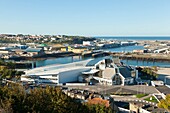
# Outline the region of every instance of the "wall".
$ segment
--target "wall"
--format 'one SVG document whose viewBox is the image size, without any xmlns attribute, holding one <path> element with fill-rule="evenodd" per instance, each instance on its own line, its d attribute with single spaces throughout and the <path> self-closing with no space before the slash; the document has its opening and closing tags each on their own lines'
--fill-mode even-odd
<svg viewBox="0 0 170 113">
<path fill-rule="evenodd" d="M 91 69 L 89 68 L 81 67 L 83 68 L 71 70 L 70 71 L 60 72 L 59 75 L 59 83 L 75 82 L 78 81 L 78 76 L 81 75 L 81 72 L 88 71 Z"/>
<path fill-rule="evenodd" d="M 76 48 L 72 50 L 72 52 L 77 53 L 81 53 L 88 50 L 89 49 L 84 48 L 76 49 Z"/>
<path fill-rule="evenodd" d="M 66 47 L 63 48 L 62 46 L 61 51 L 67 52 L 65 51 L 68 51 L 68 48 Z"/>
<path fill-rule="evenodd" d="M 141 113 L 152 113 L 144 109 L 140 108 L 139 111 Z"/>
<path fill-rule="evenodd" d="M 130 103 L 129 106 L 129 110 L 131 111 L 135 111 L 133 112 L 139 113 L 139 107 L 138 106 L 133 104 L 134 103 Z"/>
<path fill-rule="evenodd" d="M 8 54 L 10 52 L 6 50 L 0 50 L 0 53 L 3 54 Z"/>
</svg>

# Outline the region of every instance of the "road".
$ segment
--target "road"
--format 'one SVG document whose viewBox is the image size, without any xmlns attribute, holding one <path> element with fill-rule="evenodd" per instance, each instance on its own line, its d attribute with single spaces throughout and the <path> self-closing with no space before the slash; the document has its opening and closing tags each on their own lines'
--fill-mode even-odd
<svg viewBox="0 0 170 113">
<path fill-rule="evenodd" d="M 155 87 L 151 86 L 141 85 L 125 86 L 116 85 L 114 86 L 95 85 L 89 85 L 87 86 L 68 86 L 68 88 L 82 89 L 91 91 L 96 92 L 98 92 L 102 94 L 109 94 L 115 92 L 130 92 L 132 94 L 137 94 L 141 93 L 148 94 L 158 93 L 158 92 Z"/>
<path fill-rule="evenodd" d="M 144 98 L 138 98 L 131 96 L 122 96 L 112 95 L 110 96 L 114 98 L 114 101 L 129 102 L 136 103 L 143 103 L 145 106 L 145 104 L 149 104 L 155 106 L 157 106 L 157 103 L 151 102 L 144 100 Z M 149 95 L 148 96 L 152 96 L 150 95 Z M 147 98 L 147 96 L 145 97 Z"/>
</svg>

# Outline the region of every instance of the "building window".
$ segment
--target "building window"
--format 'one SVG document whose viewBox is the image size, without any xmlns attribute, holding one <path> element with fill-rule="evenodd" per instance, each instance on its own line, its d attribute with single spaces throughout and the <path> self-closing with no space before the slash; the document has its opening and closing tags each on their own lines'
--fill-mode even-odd
<svg viewBox="0 0 170 113">
<path fill-rule="evenodd" d="M 59 75 L 52 75 L 52 77 L 57 77 Z"/>
<path fill-rule="evenodd" d="M 118 73 L 118 68 L 115 68 L 116 74 Z"/>
<path fill-rule="evenodd" d="M 96 69 L 99 69 L 99 65 L 98 66 L 97 64 Z"/>
</svg>

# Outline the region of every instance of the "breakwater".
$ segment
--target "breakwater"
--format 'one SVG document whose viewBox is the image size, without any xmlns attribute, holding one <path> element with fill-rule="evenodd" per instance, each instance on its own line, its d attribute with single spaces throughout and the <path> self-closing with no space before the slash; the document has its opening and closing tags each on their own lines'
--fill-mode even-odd
<svg viewBox="0 0 170 113">
<path fill-rule="evenodd" d="M 170 62 L 170 57 L 166 57 L 154 56 L 150 57 L 152 56 L 142 55 L 134 55 L 136 56 L 130 55 L 125 55 L 119 54 L 119 55 L 111 53 L 110 54 L 110 55 L 118 57 L 123 60 L 132 60 L 143 61 L 158 62 Z"/>
</svg>

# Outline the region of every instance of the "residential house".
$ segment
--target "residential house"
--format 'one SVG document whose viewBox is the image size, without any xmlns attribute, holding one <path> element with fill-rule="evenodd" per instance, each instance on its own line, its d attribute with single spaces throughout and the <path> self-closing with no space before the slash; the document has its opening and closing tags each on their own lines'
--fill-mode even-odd
<svg viewBox="0 0 170 113">
<path fill-rule="evenodd" d="M 102 67 L 104 67 L 102 71 L 102 75 L 101 73 L 102 76 L 98 77 L 93 77 L 99 81 L 99 83 L 106 85 L 124 85 L 133 84 L 134 82 L 134 78 L 135 80 L 138 76 L 138 71 L 136 69 L 129 66 L 124 66 L 126 65 L 121 64 L 118 58 L 113 58 L 113 62 L 111 63 L 104 64 L 106 65 Z"/>
</svg>

